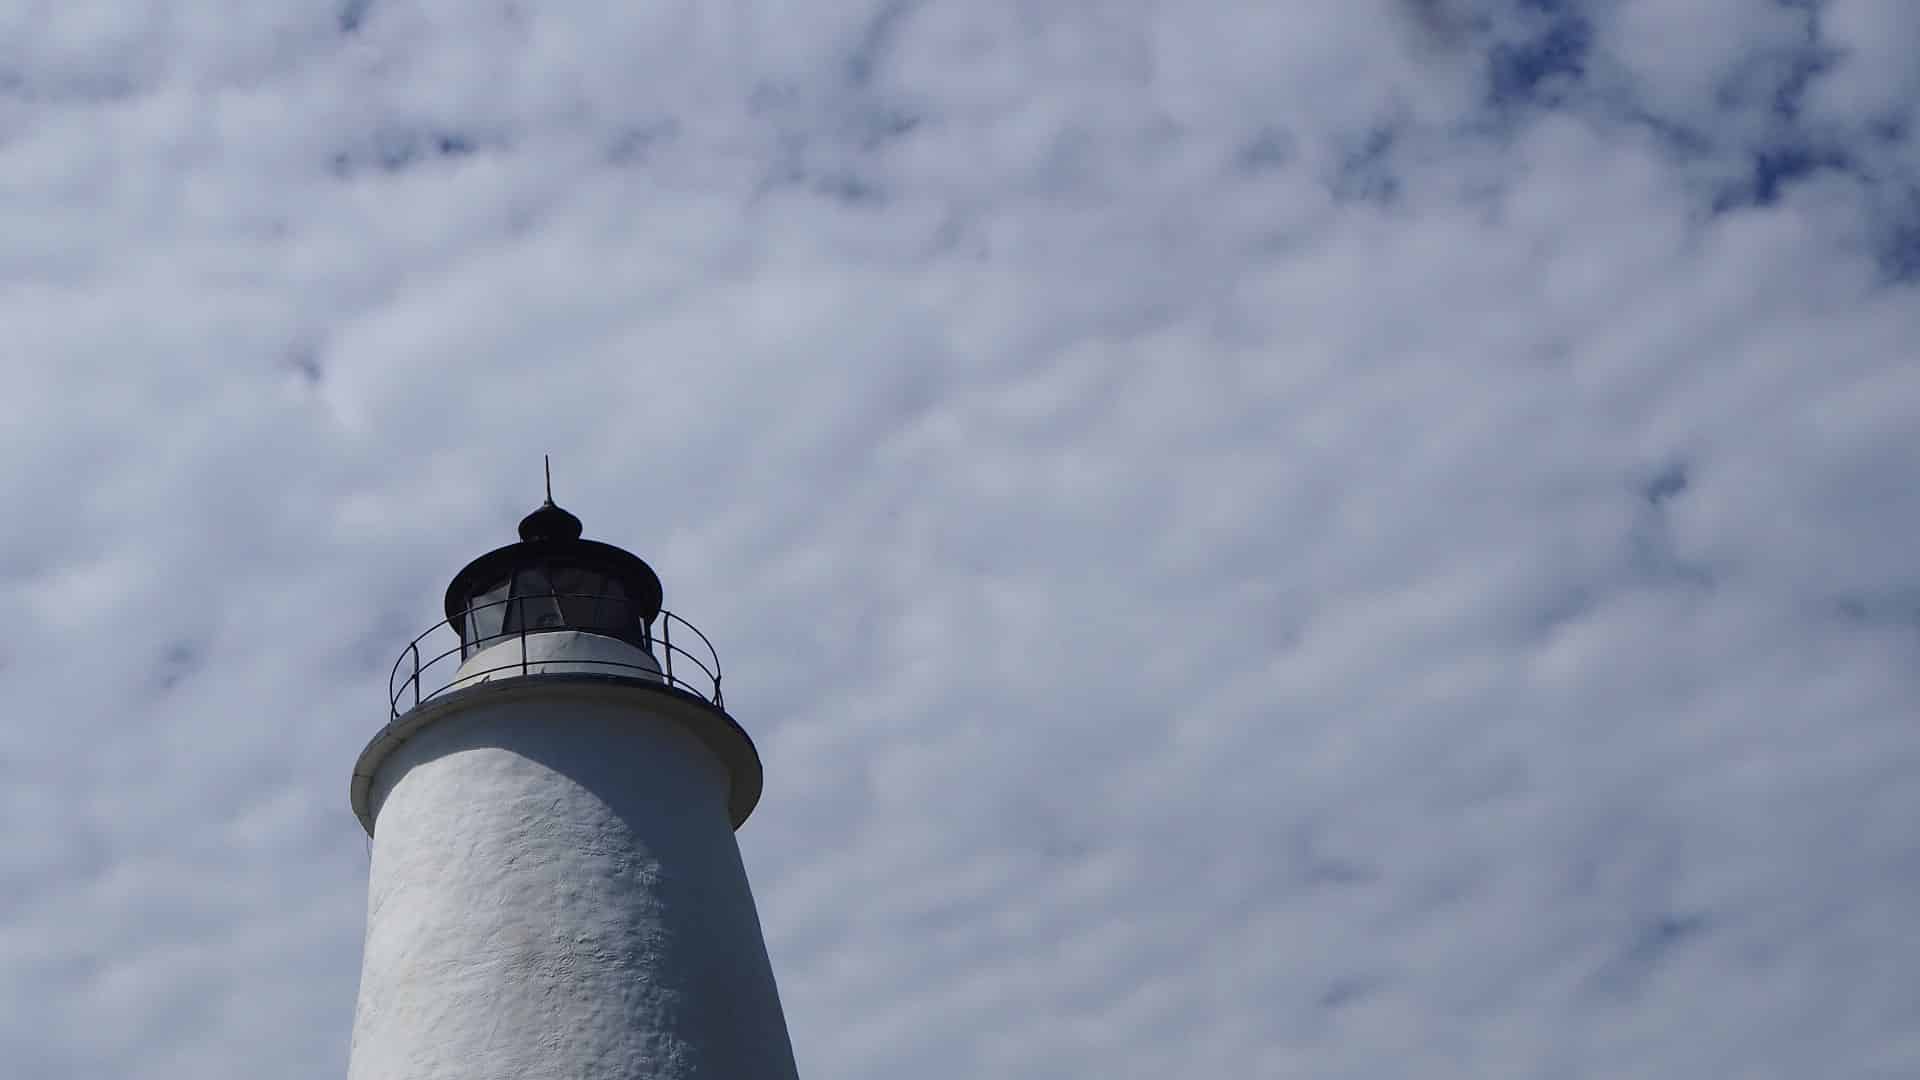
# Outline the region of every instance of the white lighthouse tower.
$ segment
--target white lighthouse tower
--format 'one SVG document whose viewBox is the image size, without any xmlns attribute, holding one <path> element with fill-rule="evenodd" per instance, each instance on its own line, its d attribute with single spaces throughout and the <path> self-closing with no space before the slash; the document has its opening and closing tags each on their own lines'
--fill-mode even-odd
<svg viewBox="0 0 1920 1080">
<path fill-rule="evenodd" d="M 521 541 L 480 556 L 454 577 L 445 597 L 447 621 L 409 646 L 396 666 L 390 722 L 361 754 L 352 777 L 351 805 L 372 839 L 367 928 L 349 1080 L 791 1080 L 797 1073 L 759 921 L 734 835 L 762 792 L 761 764 L 751 740 L 724 709 L 717 659 L 698 630 L 662 609 L 660 580 L 644 561 L 618 547 L 582 539 L 579 519 L 548 502 L 520 522 Z"/>
</svg>

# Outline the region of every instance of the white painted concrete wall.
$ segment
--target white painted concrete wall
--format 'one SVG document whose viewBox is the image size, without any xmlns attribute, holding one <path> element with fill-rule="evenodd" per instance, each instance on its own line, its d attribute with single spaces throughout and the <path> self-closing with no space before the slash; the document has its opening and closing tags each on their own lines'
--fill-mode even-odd
<svg viewBox="0 0 1920 1080">
<path fill-rule="evenodd" d="M 719 759 L 680 722 L 643 711 L 651 692 L 616 687 L 604 692 L 486 696 L 428 724 L 379 765 L 371 790 L 374 830 L 365 955 L 352 1047 L 349 1080 L 789 1080 L 797 1075 L 761 929 L 726 809 L 728 776 Z"/>
<path fill-rule="evenodd" d="M 510 637 L 468 656 L 456 673 L 448 690 L 497 679 L 520 677 L 525 674 L 582 673 L 637 678 L 659 678 L 660 667 L 655 658 L 635 645 L 607 636 L 576 631 L 551 630 Z M 524 643 L 526 670 L 522 669 Z"/>
</svg>

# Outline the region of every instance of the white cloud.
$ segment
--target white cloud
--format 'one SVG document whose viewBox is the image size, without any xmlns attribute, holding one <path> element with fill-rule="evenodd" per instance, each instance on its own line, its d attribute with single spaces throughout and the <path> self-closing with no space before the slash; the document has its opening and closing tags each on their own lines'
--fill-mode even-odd
<svg viewBox="0 0 1920 1080">
<path fill-rule="evenodd" d="M 1 642 L 0 1037 L 20 1075 L 339 1076 L 344 1066 L 363 910 L 365 843 L 344 803 L 349 762 L 382 721 L 382 680 L 458 565 L 508 536 L 552 451 L 560 501 L 661 570 L 670 602 L 716 638 L 734 707 L 768 761 L 767 798 L 741 835 L 806 1075 L 1894 1076 L 1915 1070 L 1912 793 L 1920 580 L 1906 540 L 1920 525 L 1908 445 L 1920 424 L 1914 135 L 1902 4 L 1735 5 L 1690 28 L 1664 5 L 816 4 L 471 5 L 379 2 L 324 8 L 19 4 L 0 8 L 0 304 L 12 394 L 0 438 L 0 595 L 16 615 Z"/>
</svg>

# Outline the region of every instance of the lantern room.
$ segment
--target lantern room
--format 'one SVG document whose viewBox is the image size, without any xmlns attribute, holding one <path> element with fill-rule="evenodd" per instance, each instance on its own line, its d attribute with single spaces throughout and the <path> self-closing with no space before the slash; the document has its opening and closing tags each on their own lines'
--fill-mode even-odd
<svg viewBox="0 0 1920 1080">
<path fill-rule="evenodd" d="M 448 622 L 460 636 L 462 659 L 503 639 L 541 632 L 569 630 L 620 639 L 651 653 L 653 622 L 660 613 L 663 595 L 659 577 L 642 559 L 613 545 L 581 538 L 582 521 L 549 500 L 519 523 L 520 542 L 491 551 L 472 561 L 454 577 L 444 597 Z"/>
<path fill-rule="evenodd" d="M 581 519 L 553 503 L 550 484 L 545 502 L 519 522 L 520 541 L 489 552 L 470 562 L 454 576 L 444 595 L 445 619 L 410 641 L 395 662 L 389 683 L 391 718 L 446 693 L 497 681 L 537 675 L 572 675 L 640 681 L 694 697 L 723 710 L 720 663 L 711 643 L 696 627 L 662 607 L 662 585 L 655 571 L 642 559 L 612 544 L 582 538 Z"/>
</svg>

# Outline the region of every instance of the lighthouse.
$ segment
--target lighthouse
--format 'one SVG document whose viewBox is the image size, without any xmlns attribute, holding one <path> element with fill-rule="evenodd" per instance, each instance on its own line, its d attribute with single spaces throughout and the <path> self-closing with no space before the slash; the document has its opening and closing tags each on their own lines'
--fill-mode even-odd
<svg viewBox="0 0 1920 1080">
<path fill-rule="evenodd" d="M 756 806 L 763 781 L 754 743 L 725 708 L 718 657 L 702 633 L 662 607 L 662 583 L 645 561 L 612 544 L 583 539 L 581 520 L 552 502 L 550 480 L 547 501 L 519 523 L 519 541 L 480 556 L 455 575 L 445 594 L 445 620 L 404 648 L 391 678 L 389 721 L 359 756 L 351 780 L 351 806 L 371 839 L 367 927 L 349 1070 L 351 1080 L 778 1080 L 797 1073 L 756 909 L 734 834 Z"/>
</svg>

